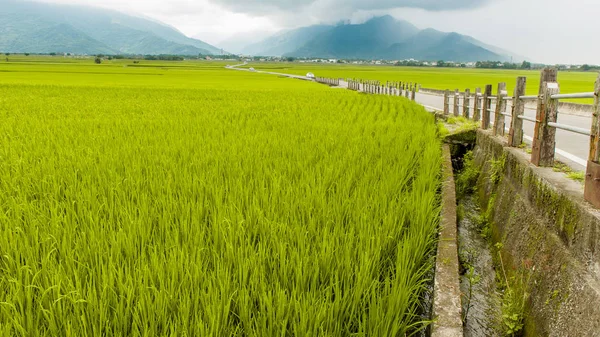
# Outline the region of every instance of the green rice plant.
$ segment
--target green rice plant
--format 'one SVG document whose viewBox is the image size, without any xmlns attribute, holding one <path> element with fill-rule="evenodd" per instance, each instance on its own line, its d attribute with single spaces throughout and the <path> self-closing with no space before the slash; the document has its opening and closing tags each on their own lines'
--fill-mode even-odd
<svg viewBox="0 0 600 337">
<path fill-rule="evenodd" d="M 0 79 L 0 298 L 0 336 L 402 336 L 420 332 L 429 324 L 421 319 L 421 296 L 428 286 L 440 210 L 438 190 L 442 151 L 433 117 L 417 104 L 395 97 L 361 95 L 300 81 L 219 69 L 210 65 L 194 64 L 180 68 L 144 67 L 135 68 L 108 61 L 101 64 L 20 64 Z"/>
<path fill-rule="evenodd" d="M 437 125 L 438 133 L 439 137 L 443 139 L 444 138 L 450 134 L 450 132 L 442 122 L 438 122 Z"/>
</svg>

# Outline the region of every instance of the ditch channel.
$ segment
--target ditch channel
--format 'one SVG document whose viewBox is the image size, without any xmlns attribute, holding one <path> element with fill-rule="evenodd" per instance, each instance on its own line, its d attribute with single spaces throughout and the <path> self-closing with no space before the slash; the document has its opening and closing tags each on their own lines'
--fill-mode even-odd
<svg viewBox="0 0 600 337">
<path fill-rule="evenodd" d="M 486 215 L 480 209 L 474 188 L 479 173 L 471 167 L 473 143 L 462 143 L 458 142 L 451 145 L 453 167 L 456 185 L 458 244 L 461 301 L 462 307 L 463 335 L 467 337 L 492 336 L 501 336 L 501 297 L 498 291 L 496 266 L 494 256 L 495 248 L 491 246 L 489 238 L 489 223 Z"/>
</svg>

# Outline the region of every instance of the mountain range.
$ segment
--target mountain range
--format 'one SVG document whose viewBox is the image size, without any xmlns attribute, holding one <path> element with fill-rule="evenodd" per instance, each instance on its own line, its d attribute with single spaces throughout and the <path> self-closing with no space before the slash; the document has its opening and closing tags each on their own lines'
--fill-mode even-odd
<svg viewBox="0 0 600 337">
<path fill-rule="evenodd" d="M 11 52 L 48 53 L 52 52 L 82 54 L 137 54 L 218 55 L 224 52 L 220 49 L 198 39 L 188 37 L 173 27 L 149 18 L 125 14 L 111 10 L 85 6 L 62 5 L 15 0 L 0 0 L 0 52 Z M 244 54 L 266 56 L 309 57 L 343 59 L 396 59 L 441 60 L 463 62 L 486 60 L 508 61 L 512 59 L 518 63 L 523 58 L 470 37 L 456 33 L 446 33 L 431 29 L 422 30 L 404 20 L 397 20 L 390 16 L 381 16 L 360 24 L 316 25 L 281 32 L 254 44 L 250 40 L 257 41 L 256 36 L 240 35 L 224 42 L 231 47 L 235 44 L 251 43 L 240 50 Z"/>
<path fill-rule="evenodd" d="M 27 52 L 31 53 L 68 52 L 78 54 L 176 54 L 180 55 L 221 54 L 221 50 L 200 40 L 187 37 L 175 28 L 151 19 L 124 14 L 116 11 L 83 6 L 64 5 L 10 0 L 0 0 L 0 52 Z"/>
<path fill-rule="evenodd" d="M 242 50 L 244 54 L 266 56 L 312 57 L 319 58 L 352 59 L 385 59 L 390 60 L 411 58 L 421 60 L 435 61 L 440 60 L 464 62 L 487 60 L 494 61 L 508 61 L 512 59 L 518 62 L 522 57 L 513 55 L 509 52 L 493 46 L 488 45 L 469 36 L 453 33 L 440 32 L 432 28 L 421 30 L 405 20 L 397 20 L 390 16 L 375 17 L 361 24 L 319 25 L 300 28 L 276 34 L 258 43 L 247 46 Z"/>
</svg>

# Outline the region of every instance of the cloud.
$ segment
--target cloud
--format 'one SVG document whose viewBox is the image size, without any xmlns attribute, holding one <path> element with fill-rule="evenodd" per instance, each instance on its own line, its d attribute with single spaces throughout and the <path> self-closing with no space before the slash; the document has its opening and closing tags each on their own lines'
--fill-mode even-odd
<svg viewBox="0 0 600 337">
<path fill-rule="evenodd" d="M 311 9 L 322 9 L 324 12 L 313 14 L 324 18 L 332 13 L 331 11 L 337 12 L 352 13 L 361 10 L 383 10 L 399 8 L 412 8 L 423 9 L 429 11 L 442 11 L 459 10 L 471 8 L 478 8 L 486 5 L 493 0 L 210 0 L 210 2 L 220 5 L 233 11 L 259 15 L 268 15 L 277 13 L 304 12 Z"/>
<path fill-rule="evenodd" d="M 298 26 L 305 26 L 318 23 L 334 23 L 341 20 L 354 19 L 357 15 L 362 16 L 369 13 L 377 14 L 396 9 L 415 9 L 433 12 L 461 11 L 481 8 L 495 2 L 502 2 L 507 0 L 204 0 L 214 5 L 236 13 L 243 13 L 249 16 L 266 18 L 280 27 L 291 28 Z"/>
</svg>

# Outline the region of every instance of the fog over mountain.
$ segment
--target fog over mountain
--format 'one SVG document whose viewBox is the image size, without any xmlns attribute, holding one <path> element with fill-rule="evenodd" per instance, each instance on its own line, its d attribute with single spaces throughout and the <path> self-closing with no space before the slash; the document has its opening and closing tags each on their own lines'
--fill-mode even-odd
<svg viewBox="0 0 600 337">
<path fill-rule="evenodd" d="M 430 29 L 421 30 L 407 21 L 397 20 L 390 16 L 375 17 L 361 24 L 319 25 L 300 28 L 283 32 L 270 37 L 258 43 L 247 46 L 243 50 L 245 54 L 268 56 L 284 56 L 359 59 L 414 59 L 435 61 L 440 60 L 463 62 L 484 60 L 513 61 L 521 61 L 523 57 L 513 55 L 512 53 L 484 43 L 471 37 L 455 33 L 448 33 Z"/>
</svg>

